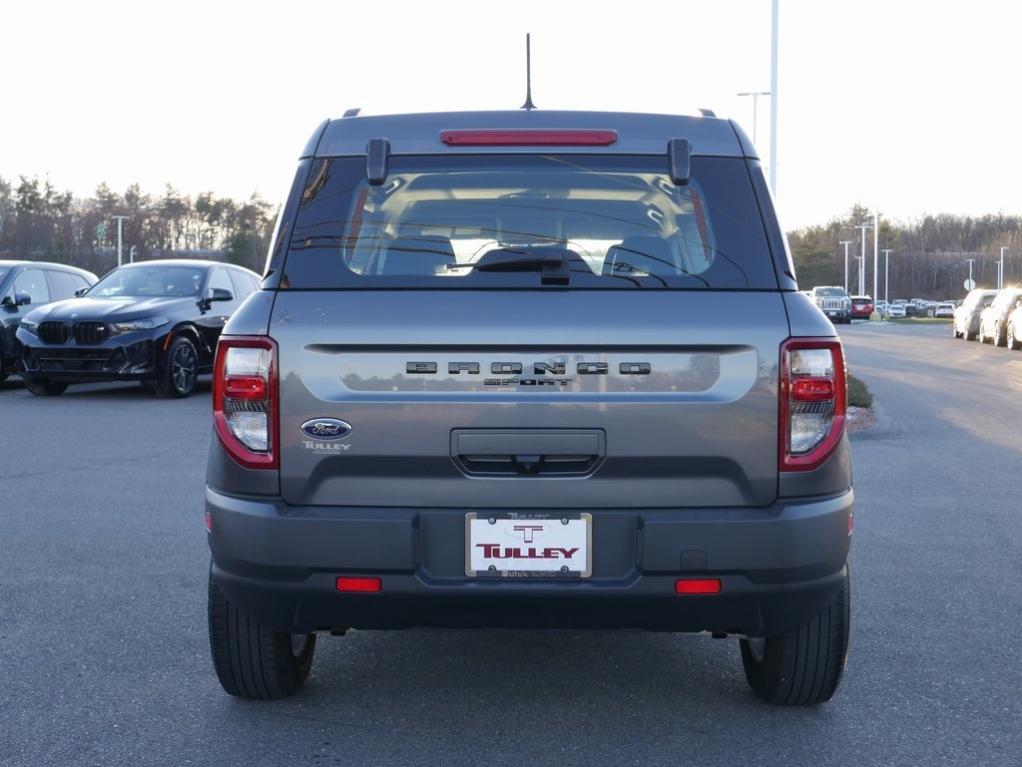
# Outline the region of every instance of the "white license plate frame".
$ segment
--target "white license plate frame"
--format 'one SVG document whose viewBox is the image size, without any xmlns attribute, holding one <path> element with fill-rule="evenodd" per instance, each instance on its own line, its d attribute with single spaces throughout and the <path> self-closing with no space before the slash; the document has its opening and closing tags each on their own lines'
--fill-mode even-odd
<svg viewBox="0 0 1022 767">
<path fill-rule="evenodd" d="M 520 514 L 499 514 L 472 512 L 465 514 L 465 575 L 472 578 L 517 579 L 586 579 L 592 575 L 592 514 L 587 512 Z M 584 547 L 584 551 L 559 567 L 543 567 L 548 562 L 564 561 L 563 559 L 527 558 L 508 560 L 519 563 L 519 567 L 498 568 L 495 563 L 484 569 L 476 565 L 488 559 L 479 554 L 475 533 L 491 529 L 500 538 L 493 538 L 504 550 L 511 548 L 523 553 L 536 552 L 552 548 L 562 551 L 566 548 Z M 508 534 L 512 532 L 521 536 L 517 541 Z M 542 533 L 534 528 L 542 526 Z M 478 554 L 473 562 L 473 551 Z M 525 529 L 513 531 L 516 526 Z M 533 545 L 527 541 L 531 536 Z"/>
</svg>

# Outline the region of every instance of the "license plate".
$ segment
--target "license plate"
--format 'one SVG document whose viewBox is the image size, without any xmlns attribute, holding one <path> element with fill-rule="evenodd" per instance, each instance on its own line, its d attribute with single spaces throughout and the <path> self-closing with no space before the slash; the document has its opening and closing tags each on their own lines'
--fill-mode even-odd
<svg viewBox="0 0 1022 767">
<path fill-rule="evenodd" d="M 493 516 L 468 513 L 465 522 L 465 572 L 468 577 L 482 576 L 512 578 L 561 577 L 590 577 L 591 570 L 592 517 L 589 513 L 531 516 Z"/>
</svg>

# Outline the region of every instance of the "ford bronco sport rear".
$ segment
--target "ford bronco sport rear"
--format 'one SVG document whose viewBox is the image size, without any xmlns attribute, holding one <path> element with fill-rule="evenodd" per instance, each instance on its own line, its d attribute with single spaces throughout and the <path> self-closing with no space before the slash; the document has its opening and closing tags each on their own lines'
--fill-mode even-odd
<svg viewBox="0 0 1022 767">
<path fill-rule="evenodd" d="M 206 517 L 212 556 L 208 614 L 214 666 L 226 691 L 247 698 L 277 698 L 296 691 L 309 671 L 317 632 L 413 627 L 632 628 L 738 636 L 747 679 L 760 698 L 782 704 L 816 703 L 831 697 L 842 673 L 849 630 L 848 554 L 852 514 L 851 466 L 845 427 L 845 371 L 840 344 L 824 314 L 797 290 L 793 269 L 754 150 L 740 129 L 728 120 L 647 115 L 531 111 L 348 118 L 324 123 L 307 145 L 275 235 L 263 285 L 232 318 L 219 345 L 214 383 L 215 434 L 209 457 Z"/>
</svg>

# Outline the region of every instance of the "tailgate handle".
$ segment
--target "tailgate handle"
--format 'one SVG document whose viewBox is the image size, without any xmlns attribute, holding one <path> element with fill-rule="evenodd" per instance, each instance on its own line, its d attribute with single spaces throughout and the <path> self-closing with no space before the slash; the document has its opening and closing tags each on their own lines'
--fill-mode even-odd
<svg viewBox="0 0 1022 767">
<path fill-rule="evenodd" d="M 472 475 L 510 475 L 525 476 L 556 475 L 583 475 L 592 473 L 605 456 L 605 438 L 602 430 L 455 430 L 452 434 L 452 457 L 464 473 Z"/>
</svg>

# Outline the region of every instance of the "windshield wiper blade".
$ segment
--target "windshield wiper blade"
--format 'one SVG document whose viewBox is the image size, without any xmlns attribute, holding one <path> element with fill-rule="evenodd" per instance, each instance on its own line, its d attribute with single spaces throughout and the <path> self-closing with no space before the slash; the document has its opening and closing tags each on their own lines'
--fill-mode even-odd
<svg viewBox="0 0 1022 767">
<path fill-rule="evenodd" d="M 467 268 L 482 272 L 524 272 L 537 271 L 541 273 L 541 283 L 545 285 L 567 285 L 570 281 L 570 272 L 568 259 L 569 251 L 556 250 L 542 254 L 525 250 L 519 251 L 508 249 L 495 249 L 488 252 L 475 264 L 448 265 L 447 269 L 456 270 Z"/>
</svg>

